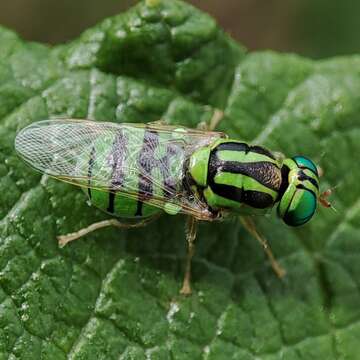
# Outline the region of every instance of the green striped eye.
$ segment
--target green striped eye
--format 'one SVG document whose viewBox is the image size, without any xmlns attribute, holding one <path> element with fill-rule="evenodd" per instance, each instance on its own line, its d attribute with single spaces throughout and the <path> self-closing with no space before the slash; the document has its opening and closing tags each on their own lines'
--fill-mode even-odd
<svg viewBox="0 0 360 360">
<path fill-rule="evenodd" d="M 306 157 L 302 156 L 294 156 L 293 159 L 299 167 L 299 168 L 303 168 L 308 169 L 312 171 L 318 176 L 318 171 L 316 166 L 311 160 Z"/>
<path fill-rule="evenodd" d="M 319 181 L 317 168 L 311 160 L 302 156 L 296 156 L 291 159 L 285 159 L 282 167 L 283 185 L 284 191 L 281 197 L 278 208 L 278 214 L 288 226 L 299 226 L 304 224 L 310 220 L 316 211 L 317 204 L 317 200 L 319 193 Z"/>
<path fill-rule="evenodd" d="M 304 224 L 310 220 L 314 214 L 316 209 L 317 201 L 315 195 L 311 191 L 304 189 L 297 188 L 295 191 L 288 208 L 285 212 L 283 219 L 286 224 L 290 226 L 299 226 Z"/>
</svg>

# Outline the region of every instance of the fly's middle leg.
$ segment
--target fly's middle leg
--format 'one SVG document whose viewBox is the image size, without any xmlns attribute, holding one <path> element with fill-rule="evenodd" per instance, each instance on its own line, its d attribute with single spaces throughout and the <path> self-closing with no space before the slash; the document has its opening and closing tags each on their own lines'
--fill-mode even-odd
<svg viewBox="0 0 360 360">
<path fill-rule="evenodd" d="M 99 229 L 112 226 L 123 229 L 129 229 L 142 227 L 147 225 L 158 218 L 160 214 L 157 214 L 145 219 L 135 223 L 123 223 L 116 219 L 109 219 L 94 223 L 85 228 L 81 229 L 78 231 L 64 235 L 59 236 L 57 237 L 60 247 L 64 247 L 68 243 L 75 240 L 82 238 L 82 237 Z"/>
<path fill-rule="evenodd" d="M 186 227 L 187 254 L 185 268 L 185 273 L 182 287 L 179 294 L 186 295 L 190 295 L 192 291 L 191 288 L 191 264 L 195 251 L 195 242 L 197 230 L 197 221 L 194 217 L 189 216 L 187 220 Z"/>
<path fill-rule="evenodd" d="M 254 222 L 248 217 L 240 217 L 240 220 L 243 225 L 248 232 L 262 245 L 265 252 L 267 256 L 274 271 L 279 278 L 283 278 L 286 274 L 286 272 L 277 261 L 274 256 L 267 241 L 264 237 L 260 235 L 255 226 Z"/>
</svg>

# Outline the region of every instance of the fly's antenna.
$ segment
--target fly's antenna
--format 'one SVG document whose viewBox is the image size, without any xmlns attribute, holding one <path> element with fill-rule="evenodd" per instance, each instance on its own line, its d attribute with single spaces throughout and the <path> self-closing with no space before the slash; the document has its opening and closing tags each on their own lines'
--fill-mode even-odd
<svg viewBox="0 0 360 360">
<path fill-rule="evenodd" d="M 330 196 L 331 196 L 332 192 L 333 192 L 332 189 L 328 189 L 326 190 L 320 194 L 318 199 L 320 204 L 324 207 L 327 208 L 333 208 L 332 204 L 330 202 L 327 198 Z"/>
<path fill-rule="evenodd" d="M 342 182 L 341 182 L 336 185 L 324 191 L 319 195 L 318 200 L 321 205 L 326 208 L 330 208 L 335 212 L 337 212 L 336 208 L 334 207 L 328 199 L 332 194 L 335 189 L 342 185 Z M 320 178 L 324 176 L 324 171 L 321 166 L 317 166 L 318 173 Z M 326 153 L 326 151 L 324 151 L 321 155 L 321 159 Z"/>
<path fill-rule="evenodd" d="M 326 208 L 330 208 L 334 211 L 337 212 L 336 208 L 334 207 L 328 199 L 332 194 L 336 188 L 337 188 L 342 184 L 340 183 L 333 187 L 326 190 L 321 193 L 318 198 L 319 202 L 322 206 Z"/>
</svg>

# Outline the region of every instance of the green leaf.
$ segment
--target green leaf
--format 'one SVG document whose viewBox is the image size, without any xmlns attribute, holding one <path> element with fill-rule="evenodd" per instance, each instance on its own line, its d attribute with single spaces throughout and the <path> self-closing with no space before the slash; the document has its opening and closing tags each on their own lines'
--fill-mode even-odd
<svg viewBox="0 0 360 360">
<path fill-rule="evenodd" d="M 147 0 L 122 15 L 107 19 L 71 43 L 51 48 L 39 44 L 25 43 L 9 30 L 0 28 L 0 359 L 291 359 L 358 359 L 360 328 L 360 199 L 360 169 L 357 155 L 360 151 L 360 56 L 353 56 L 315 62 L 293 55 L 269 52 L 248 53 L 218 28 L 214 20 L 187 4 L 172 0 Z M 34 121 L 61 116 L 117 121 L 145 122 L 163 118 L 168 122 L 195 127 L 200 121 L 209 121 L 214 107 L 223 109 L 226 115 L 218 127 L 230 135 L 289 155 L 306 154 L 320 164 L 324 171 L 323 189 L 338 185 L 332 198 L 337 213 L 321 208 L 312 222 L 300 229 L 289 229 L 274 216 L 256 219 L 259 230 L 268 238 L 276 256 L 287 270 L 287 276 L 282 282 L 274 275 L 260 246 L 236 221 L 200 225 L 193 275 L 194 294 L 187 298 L 178 295 L 183 273 L 185 250 L 183 217 L 165 216 L 145 229 L 126 231 L 105 228 L 59 250 L 55 236 L 77 230 L 107 216 L 87 206 L 82 192 L 72 186 L 43 177 L 24 165 L 13 151 L 15 131 Z"/>
</svg>

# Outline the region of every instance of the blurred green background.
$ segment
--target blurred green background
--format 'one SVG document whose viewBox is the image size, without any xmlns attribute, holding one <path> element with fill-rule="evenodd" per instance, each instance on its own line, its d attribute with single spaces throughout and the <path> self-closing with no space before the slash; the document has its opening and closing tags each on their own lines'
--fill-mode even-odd
<svg viewBox="0 0 360 360">
<path fill-rule="evenodd" d="M 257 49 L 269 49 L 294 52 L 315 58 L 319 58 L 342 54 L 356 53 L 360 51 L 360 41 L 359 37 L 360 23 L 360 0 L 189 0 L 189 2 L 206 11 L 216 18 L 223 28 L 247 47 L 252 50 Z M 17 31 L 26 39 L 51 43 L 57 43 L 72 39 L 84 30 L 106 17 L 119 13 L 137 2 L 136 0 L 64 0 L 60 1 L 50 0 L 0 0 L 0 24 L 7 26 Z"/>
</svg>

